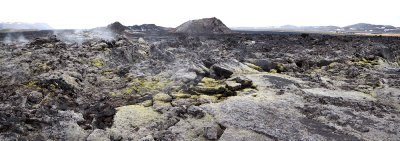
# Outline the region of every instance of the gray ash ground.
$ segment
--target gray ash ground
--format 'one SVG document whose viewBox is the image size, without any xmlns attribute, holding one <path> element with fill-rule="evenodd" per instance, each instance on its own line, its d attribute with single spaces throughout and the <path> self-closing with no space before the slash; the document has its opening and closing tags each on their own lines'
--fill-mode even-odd
<svg viewBox="0 0 400 141">
<path fill-rule="evenodd" d="M 21 34 L 30 42 L 0 42 L 0 136 L 0 140 L 190 140 L 380 140 L 400 140 L 400 37 L 359 36 L 342 36 L 311 34 L 260 32 L 254 33 L 209 34 L 187 34 L 164 31 L 159 33 L 152 29 L 134 32 L 114 22 L 115 32 L 109 28 L 96 29 L 85 31 L 43 31 L 0 34 L 0 41 L 8 37 L 18 38 Z"/>
</svg>

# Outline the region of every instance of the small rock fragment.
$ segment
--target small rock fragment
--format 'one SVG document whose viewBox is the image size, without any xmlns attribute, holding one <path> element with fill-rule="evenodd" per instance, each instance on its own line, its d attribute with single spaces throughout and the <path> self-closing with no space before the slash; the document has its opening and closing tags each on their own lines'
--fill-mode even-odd
<svg viewBox="0 0 400 141">
<path fill-rule="evenodd" d="M 99 129 L 96 129 L 88 136 L 87 141 L 110 141 L 110 137 L 109 133 L 103 130 Z"/>
<path fill-rule="evenodd" d="M 141 141 L 154 141 L 154 140 L 153 136 L 149 135 L 147 135 L 147 136 L 140 139 L 138 140 Z"/>
<path fill-rule="evenodd" d="M 201 118 L 204 117 L 205 113 L 204 110 L 197 106 L 191 105 L 193 106 L 191 106 L 187 109 L 187 113 L 192 115 L 197 118 Z"/>
<path fill-rule="evenodd" d="M 200 95 L 198 101 L 201 103 L 199 104 L 212 103 L 216 103 L 218 101 L 217 97 L 213 96 L 205 95 Z"/>
<path fill-rule="evenodd" d="M 242 87 L 242 88 L 246 88 L 251 87 L 253 83 L 251 82 L 253 81 L 247 78 L 241 77 L 236 77 L 234 80 L 238 83 L 240 83 Z"/>
<path fill-rule="evenodd" d="M 204 132 L 203 136 L 207 138 L 207 139 L 214 140 L 218 139 L 221 135 L 223 133 L 222 129 L 218 126 L 213 126 L 209 127 L 204 127 L 204 131 L 203 134 Z"/>
<path fill-rule="evenodd" d="M 172 107 L 171 104 L 172 103 L 168 103 L 160 101 L 154 101 L 153 104 L 153 109 L 156 111 L 163 113 L 167 111 Z"/>
<path fill-rule="evenodd" d="M 28 97 L 28 101 L 35 103 L 36 103 L 40 102 L 41 98 L 42 100 L 43 94 L 37 91 L 33 91 L 29 93 Z"/>
<path fill-rule="evenodd" d="M 176 92 L 178 93 L 172 93 L 172 96 L 175 98 L 189 98 L 193 95 L 189 94 L 182 93 Z"/>
<path fill-rule="evenodd" d="M 219 139 L 221 141 L 272 141 L 274 140 L 266 136 L 255 132 L 250 130 L 240 129 L 231 128 L 227 128 L 223 133 Z"/>
<path fill-rule="evenodd" d="M 226 81 L 225 84 L 226 82 L 226 86 L 229 90 L 234 91 L 241 89 L 241 84 L 234 81 Z"/>
<path fill-rule="evenodd" d="M 198 100 L 197 102 L 196 100 L 191 98 L 186 98 L 188 99 L 180 99 L 174 100 L 171 104 L 176 107 L 177 106 L 185 106 L 196 105 L 198 104 Z"/>
<path fill-rule="evenodd" d="M 152 100 L 147 100 L 145 101 L 144 101 L 140 104 L 143 105 L 145 107 L 153 106 L 151 105 L 153 104 Z"/>
<path fill-rule="evenodd" d="M 153 96 L 153 98 L 154 101 L 157 101 L 170 102 L 172 101 L 172 97 L 167 94 L 163 93 L 159 93 Z"/>
<path fill-rule="evenodd" d="M 275 94 L 277 95 L 283 95 L 285 92 L 285 90 L 281 89 L 280 91 Z"/>
</svg>

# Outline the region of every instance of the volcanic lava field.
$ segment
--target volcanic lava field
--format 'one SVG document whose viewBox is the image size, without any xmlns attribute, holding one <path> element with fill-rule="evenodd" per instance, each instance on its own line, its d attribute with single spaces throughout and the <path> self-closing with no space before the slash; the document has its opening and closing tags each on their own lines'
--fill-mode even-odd
<svg viewBox="0 0 400 141">
<path fill-rule="evenodd" d="M 0 33 L 0 140 L 86 140 L 91 141 L 122 140 L 158 141 L 171 140 L 221 140 L 225 141 L 306 140 L 400 140 L 400 37 L 310 34 L 305 33 L 243 32 L 232 31 L 219 20 L 214 18 L 189 21 L 176 28 L 166 28 L 153 25 L 125 26 L 117 22 L 104 27 L 87 30 L 65 30 Z"/>
</svg>

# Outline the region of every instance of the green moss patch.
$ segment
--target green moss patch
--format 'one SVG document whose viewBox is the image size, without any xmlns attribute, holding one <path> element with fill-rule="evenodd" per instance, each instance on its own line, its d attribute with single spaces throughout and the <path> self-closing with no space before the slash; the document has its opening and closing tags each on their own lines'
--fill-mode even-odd
<svg viewBox="0 0 400 141">
<path fill-rule="evenodd" d="M 97 59 L 92 61 L 92 65 L 100 67 L 103 67 L 104 65 L 104 61 L 101 59 Z"/>
<path fill-rule="evenodd" d="M 259 66 L 255 65 L 251 63 L 245 63 L 245 65 L 247 65 L 249 67 L 258 71 L 263 71 L 263 69 Z"/>
</svg>

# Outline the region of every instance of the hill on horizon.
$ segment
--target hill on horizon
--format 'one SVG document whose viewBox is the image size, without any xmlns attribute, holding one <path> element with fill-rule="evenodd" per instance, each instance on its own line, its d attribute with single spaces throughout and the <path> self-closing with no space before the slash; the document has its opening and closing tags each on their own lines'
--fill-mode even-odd
<svg viewBox="0 0 400 141">
<path fill-rule="evenodd" d="M 49 24 L 45 23 L 32 23 L 16 22 L 3 22 L 1 23 L 0 24 L 0 30 L 24 30 L 28 29 L 43 30 L 53 29 Z"/>
<path fill-rule="evenodd" d="M 242 30 L 261 31 L 265 30 L 278 31 L 303 31 L 318 32 L 322 32 L 343 33 L 400 33 L 400 27 L 396 27 L 391 25 L 379 25 L 364 23 L 356 23 L 358 24 L 354 24 L 346 26 L 341 27 L 339 26 L 302 26 L 286 25 L 280 26 L 260 27 L 229 27 L 233 30 Z"/>
<path fill-rule="evenodd" d="M 214 17 L 212 18 L 206 18 L 195 20 L 191 20 L 186 22 L 175 28 L 175 32 L 178 33 L 187 33 L 191 34 L 206 33 L 232 33 L 231 29 L 226 26 L 222 21 Z"/>
</svg>

